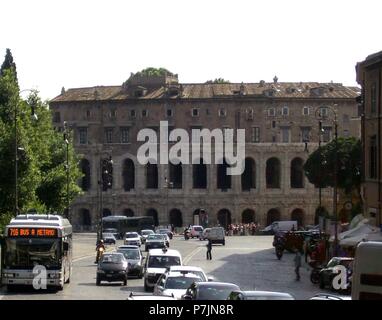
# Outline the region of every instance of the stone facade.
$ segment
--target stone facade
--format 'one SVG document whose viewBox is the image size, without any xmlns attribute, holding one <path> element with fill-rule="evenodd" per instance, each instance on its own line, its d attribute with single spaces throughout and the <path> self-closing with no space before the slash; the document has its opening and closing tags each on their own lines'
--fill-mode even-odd
<svg viewBox="0 0 382 320">
<path fill-rule="evenodd" d="M 140 82 L 133 76 L 121 86 L 71 89 L 64 91 L 50 103 L 56 127 L 61 131 L 66 120 L 72 132 L 76 149 L 90 164 L 90 185 L 88 190 L 72 204 L 70 209 L 73 225 L 79 229 L 94 228 L 100 216 L 100 189 L 98 185 L 101 158 L 111 154 L 113 161 L 113 187 L 102 194 L 103 208 L 107 208 L 112 214 L 122 214 L 129 209 L 138 217 L 156 211 L 159 224 L 189 225 L 195 222 L 194 212 L 203 207 L 208 214 L 210 224 L 255 221 L 263 226 L 275 219 L 299 219 L 302 224 L 313 224 L 315 212 L 318 205 L 318 190 L 303 177 L 297 188 L 291 186 L 292 161 L 298 157 L 297 163 L 303 163 L 317 147 L 319 135 L 317 109 L 327 106 L 336 110 L 340 136 L 360 136 L 360 121 L 355 97 L 359 94 L 358 88 L 348 87 L 333 83 L 326 84 L 314 83 L 279 83 L 276 78 L 273 83 L 229 84 L 179 84 L 173 75 L 169 81 L 156 78 L 150 86 L 150 79 Z M 251 187 L 243 189 L 241 176 L 232 176 L 230 188 L 217 187 L 218 169 L 216 164 L 206 165 L 207 185 L 205 189 L 194 188 L 193 164 L 182 165 L 181 188 L 175 188 L 168 184 L 170 175 L 169 165 L 158 165 L 157 189 L 147 189 L 146 166 L 138 163 L 136 157 L 138 148 L 144 143 L 137 141 L 137 133 L 143 128 L 151 128 L 158 131 L 160 121 L 168 121 L 170 128 L 183 128 L 191 135 L 191 130 L 201 128 L 213 129 L 218 128 L 246 129 L 246 156 L 254 161 L 254 168 L 250 175 Z M 124 161 L 131 158 L 135 164 L 134 187 L 127 191 L 124 181 L 132 178 L 124 176 Z M 333 138 L 334 129 L 333 114 L 323 124 L 325 132 L 322 137 L 325 142 Z M 323 190 L 322 202 L 331 211 L 331 190 Z M 267 176 L 278 174 L 279 185 L 273 188 L 267 185 Z M 278 158 L 279 168 L 267 169 L 267 161 L 272 158 Z"/>
<path fill-rule="evenodd" d="M 382 225 L 382 131 L 382 108 L 381 104 L 382 78 L 382 51 L 369 56 L 362 62 L 357 64 L 357 81 L 362 87 L 361 105 L 363 110 L 362 125 L 362 139 L 364 159 L 364 170 L 363 189 L 365 212 L 369 217 L 375 217 L 377 225 Z"/>
</svg>

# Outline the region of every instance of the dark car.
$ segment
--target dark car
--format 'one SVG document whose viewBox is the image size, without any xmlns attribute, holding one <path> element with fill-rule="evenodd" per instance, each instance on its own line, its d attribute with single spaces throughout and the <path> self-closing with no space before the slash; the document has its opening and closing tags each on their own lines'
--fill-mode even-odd
<svg viewBox="0 0 382 320">
<path fill-rule="evenodd" d="M 103 233 L 103 239 L 105 244 L 116 244 L 116 239 L 114 235 L 110 233 Z"/>
<path fill-rule="evenodd" d="M 114 282 L 123 282 L 123 286 L 127 284 L 128 262 L 122 253 L 112 252 L 114 253 L 105 253 L 102 257 L 98 265 L 96 279 L 96 284 L 98 287 L 101 283 L 101 281 Z"/>
<path fill-rule="evenodd" d="M 167 234 L 170 240 L 173 238 L 173 232 L 169 229 L 158 229 L 157 232 L 159 234 Z"/>
<path fill-rule="evenodd" d="M 149 251 L 151 249 L 158 248 L 162 248 L 166 247 L 166 242 L 163 237 L 163 235 L 157 234 L 152 234 L 147 237 L 145 244 L 145 251 Z"/>
<path fill-rule="evenodd" d="M 231 283 L 217 282 L 194 282 L 187 290 L 185 294 L 180 298 L 183 300 L 227 300 L 229 296 L 232 291 L 240 291 L 240 288 L 236 285 Z"/>
<path fill-rule="evenodd" d="M 324 268 L 320 271 L 319 276 L 319 285 L 321 289 L 323 289 L 327 286 L 328 286 L 333 290 L 334 290 L 333 285 L 333 280 L 336 275 L 338 275 L 336 268 L 337 266 L 341 265 L 345 267 L 347 271 L 347 275 L 348 279 L 351 277 L 352 271 L 352 266 L 354 259 L 355 258 L 345 257 L 333 257 Z"/>
<path fill-rule="evenodd" d="M 123 254 L 128 262 L 128 275 L 137 276 L 140 280 L 143 276 L 143 262 L 144 258 L 142 255 L 140 248 L 137 246 L 128 245 L 118 246 L 117 252 L 119 252 Z"/>
</svg>

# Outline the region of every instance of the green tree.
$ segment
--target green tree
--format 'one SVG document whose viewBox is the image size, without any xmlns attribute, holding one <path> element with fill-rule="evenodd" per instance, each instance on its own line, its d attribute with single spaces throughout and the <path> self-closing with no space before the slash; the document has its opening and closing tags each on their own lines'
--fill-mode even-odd
<svg viewBox="0 0 382 320">
<path fill-rule="evenodd" d="M 39 211 L 52 212 L 62 212 L 66 206 L 67 195 L 66 190 L 67 181 L 66 168 L 66 146 L 62 133 L 57 132 L 52 126 L 52 116 L 47 103 L 40 100 L 37 92 L 32 92 L 27 99 L 22 100 L 12 68 L 5 68 L 0 78 L 0 222 L 7 221 L 14 211 L 15 199 L 15 112 L 17 109 L 17 122 L 18 168 L 18 206 L 21 213 L 33 208 Z M 69 143 L 69 198 L 71 202 L 81 191 L 77 183 L 81 175 L 78 165 L 80 159 L 76 156 L 72 143 Z M 31 113 L 32 107 L 39 118 L 31 119 Z"/>
<path fill-rule="evenodd" d="M 147 76 L 164 76 L 165 74 L 169 75 L 173 75 L 171 72 L 164 68 L 158 68 L 148 67 L 137 73 L 137 74 Z"/>
<path fill-rule="evenodd" d="M 3 76 L 5 71 L 6 70 L 10 70 L 12 71 L 15 78 L 17 84 L 17 74 L 16 65 L 13 59 L 13 57 L 10 49 L 8 47 L 6 50 L 6 53 L 4 61 L 0 69 L 0 76 Z"/>
<path fill-rule="evenodd" d="M 231 82 L 228 80 L 223 79 L 225 78 L 216 78 L 213 80 L 209 80 L 205 82 L 208 84 L 227 84 Z"/>
<path fill-rule="evenodd" d="M 317 187 L 334 187 L 335 181 L 335 161 L 337 157 L 337 186 L 345 191 L 345 193 L 349 193 L 356 188 L 360 193 L 362 161 L 362 149 L 360 140 L 352 137 L 350 138 L 338 138 L 337 148 L 334 140 L 318 149 L 315 150 L 309 157 L 304 166 L 304 171 L 309 181 Z"/>
</svg>

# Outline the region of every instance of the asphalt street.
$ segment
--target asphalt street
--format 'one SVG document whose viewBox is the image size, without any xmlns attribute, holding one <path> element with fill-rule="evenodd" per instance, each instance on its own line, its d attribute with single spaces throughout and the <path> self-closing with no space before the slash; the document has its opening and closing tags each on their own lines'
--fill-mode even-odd
<svg viewBox="0 0 382 320">
<path fill-rule="evenodd" d="M 253 290 L 280 291 L 292 294 L 297 299 L 307 299 L 318 293 L 323 291 L 309 281 L 310 267 L 304 264 L 301 270 L 301 281 L 295 281 L 293 254 L 285 253 L 280 261 L 276 258 L 272 244 L 273 236 L 235 236 L 226 238 L 226 246 L 214 245 L 212 251 L 212 260 L 206 260 L 206 242 L 195 239 L 185 240 L 181 237 L 174 237 L 169 248 L 181 251 L 184 264 L 198 266 L 204 269 L 207 274 L 220 281 L 236 283 L 242 290 Z M 0 299 L 11 300 L 27 299 L 32 300 L 123 300 L 127 298 L 131 291 L 138 292 L 143 292 L 143 279 L 129 278 L 127 286 L 123 286 L 119 283 L 107 283 L 103 282 L 101 286 L 96 286 L 96 266 L 94 262 L 95 256 L 95 235 L 90 234 L 78 235 L 74 236 L 74 249 L 73 272 L 70 284 L 65 285 L 64 291 L 55 292 L 37 291 L 27 288 L 22 288 L 14 292 L 7 292 L 4 287 L 0 289 Z M 107 250 L 115 250 L 116 246 L 110 245 Z M 123 243 L 118 241 L 117 246 Z"/>
</svg>

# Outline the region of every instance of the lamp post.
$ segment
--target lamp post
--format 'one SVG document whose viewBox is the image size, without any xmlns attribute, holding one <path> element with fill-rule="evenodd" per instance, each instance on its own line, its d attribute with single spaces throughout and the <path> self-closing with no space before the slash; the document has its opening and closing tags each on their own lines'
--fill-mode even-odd
<svg viewBox="0 0 382 320">
<path fill-rule="evenodd" d="M 15 207 L 14 212 L 15 216 L 17 216 L 19 211 L 18 204 L 18 154 L 18 150 L 24 150 L 23 148 L 19 148 L 18 143 L 18 136 L 17 123 L 18 113 L 19 101 L 19 97 L 17 97 L 17 101 L 15 102 L 14 117 L 14 125 L 15 147 L 15 159 L 14 157 L 15 165 Z M 38 118 L 36 114 L 35 113 L 35 102 L 36 104 L 35 98 L 37 97 L 32 97 L 31 106 L 31 116 L 32 120 L 37 120 Z M 24 89 L 19 92 L 20 95 L 23 92 L 29 91 L 30 92 L 35 93 L 35 90 L 29 89 Z"/>
<path fill-rule="evenodd" d="M 67 201 L 66 208 L 66 218 L 70 219 L 70 199 L 69 195 L 70 177 L 69 172 L 70 174 L 69 159 L 69 129 L 66 121 L 64 121 L 64 131 L 63 136 L 64 142 L 66 145 L 66 163 L 65 167 L 66 173 L 66 203 Z"/>
<path fill-rule="evenodd" d="M 319 116 L 320 120 L 319 124 L 320 134 L 324 131 L 322 127 L 322 121 L 327 120 L 328 116 L 326 111 L 329 110 L 333 113 L 334 117 L 333 121 L 334 125 L 334 151 L 335 149 L 334 156 L 334 176 L 333 199 L 333 213 L 335 221 L 334 240 L 334 255 L 337 256 L 338 250 L 338 219 L 337 204 L 338 182 L 338 128 L 337 113 L 335 109 L 337 105 L 335 103 L 332 108 L 328 106 L 321 107 L 315 112 L 319 111 Z M 321 207 L 321 187 L 320 189 L 320 209 Z M 321 146 L 321 137 L 319 143 L 319 149 Z M 321 161 L 321 156 L 320 159 Z"/>
<path fill-rule="evenodd" d="M 102 156 L 100 157 L 99 176 L 98 185 L 99 183 L 99 201 L 100 205 L 99 212 L 99 229 L 97 233 L 97 241 L 98 241 L 103 238 L 103 225 L 102 221 L 103 215 L 103 192 L 108 190 L 112 188 L 112 177 L 113 167 L 112 169 L 113 163 L 112 156 L 110 155 L 106 158 L 102 158 Z"/>
</svg>

